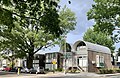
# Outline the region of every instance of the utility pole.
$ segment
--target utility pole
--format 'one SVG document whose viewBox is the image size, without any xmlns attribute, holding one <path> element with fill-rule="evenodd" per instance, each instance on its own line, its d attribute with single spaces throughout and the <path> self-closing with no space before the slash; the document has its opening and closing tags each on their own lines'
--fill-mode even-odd
<svg viewBox="0 0 120 78">
<path fill-rule="evenodd" d="M 67 58 L 66 47 L 66 36 L 64 36 L 64 50 L 65 62 L 65 68 L 64 72 L 66 75 L 66 62 Z"/>
</svg>

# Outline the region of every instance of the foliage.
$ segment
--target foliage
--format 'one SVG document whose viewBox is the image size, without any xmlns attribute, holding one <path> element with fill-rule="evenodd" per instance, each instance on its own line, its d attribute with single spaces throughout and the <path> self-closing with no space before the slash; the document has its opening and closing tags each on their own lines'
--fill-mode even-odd
<svg viewBox="0 0 120 78">
<path fill-rule="evenodd" d="M 116 69 L 116 73 L 120 73 L 120 69 Z"/>
<path fill-rule="evenodd" d="M 100 70 L 100 74 L 110 74 L 115 73 L 115 70 L 111 69 L 100 69 L 99 72 Z"/>
<path fill-rule="evenodd" d="M 116 73 L 120 73 L 120 69 L 108 69 L 102 68 L 104 69 L 99 69 L 99 73 L 102 74 L 109 74 Z"/>
<path fill-rule="evenodd" d="M 64 69 L 61 68 L 59 68 L 57 69 L 54 70 L 60 72 Z"/>
<path fill-rule="evenodd" d="M 113 47 L 114 43 L 110 36 L 106 33 L 98 32 L 97 32 L 92 29 L 88 29 L 86 33 L 84 34 L 83 39 L 86 41 L 90 42 L 101 45 L 105 46 L 111 49 L 112 53 L 113 52 L 115 48 L 114 49 L 114 45 Z"/>
<path fill-rule="evenodd" d="M 12 60 L 9 65 L 10 68 L 12 68 L 16 65 L 15 64 Z"/>
<path fill-rule="evenodd" d="M 65 6 L 64 7 L 60 12 L 59 15 L 60 24 L 59 24 L 61 28 L 62 32 L 64 32 L 64 36 L 65 35 L 69 32 L 71 31 L 69 30 L 74 30 L 76 28 L 72 27 L 76 25 L 76 21 L 74 20 L 76 20 L 75 13 L 70 10 L 70 9 Z"/>
<path fill-rule="evenodd" d="M 87 15 L 89 20 L 92 19 L 94 19 L 95 23 L 94 28 L 95 31 L 107 32 L 109 34 L 107 35 L 112 35 L 114 30 L 117 28 L 120 28 L 120 21 L 119 23 L 120 19 L 120 10 L 119 12 L 120 6 L 120 0 L 94 0 L 95 3 L 92 5 L 92 9 L 90 9 Z M 115 42 L 119 42 L 119 40 L 120 40 L 118 35 L 114 35 L 114 38 Z"/>
<path fill-rule="evenodd" d="M 60 36 L 58 35 L 62 34 L 62 33 L 60 29 L 60 27 L 58 27 L 59 21 L 58 19 L 59 15 L 58 15 L 56 7 L 58 6 L 58 2 L 59 0 L 54 1 L 52 0 L 31 0 L 33 1 L 29 0 L 0 0 L 0 9 L 1 13 L 0 16 L 1 14 L 0 20 L 0 24 L 8 26 L 9 28 L 14 27 L 14 21 L 15 21 L 19 22 L 21 26 L 27 27 L 29 23 L 30 24 L 31 23 L 32 25 L 36 25 L 35 29 L 37 30 L 42 28 L 40 27 L 44 27 L 46 33 L 47 32 L 57 35 L 55 36 Z M 45 19 L 48 18 L 50 19 Z M 55 27 L 55 31 L 54 29 Z M 49 18 L 50 17 L 52 18 Z"/>
<path fill-rule="evenodd" d="M 118 50 L 118 56 L 120 56 L 120 47 Z"/>
<path fill-rule="evenodd" d="M 75 18 L 76 20 L 75 15 L 70 9 L 66 8 L 62 9 L 59 13 L 59 10 L 57 10 L 58 4 L 58 0 L 55 1 L 51 0 L 7 0 L 7 2 L 6 4 L 6 0 L 0 0 L 0 8 L 2 9 L 0 13 L 2 13 L 2 17 L 0 17 L 0 40 L 0 51 L 8 49 L 12 51 L 14 53 L 15 57 L 17 57 L 21 58 L 25 57 L 29 58 L 26 60 L 28 60 L 27 64 L 30 64 L 29 68 L 31 67 L 33 62 L 32 62 L 34 57 L 33 56 L 34 54 L 40 50 L 48 47 L 58 43 L 60 35 L 64 34 L 62 33 L 67 33 L 71 30 L 73 30 L 76 23 Z M 6 13 L 8 13 L 8 15 L 6 18 Z M 6 21 L 5 18 L 10 19 Z M 68 15 L 70 14 L 71 16 Z M 5 9 L 5 13 L 4 11 Z M 28 57 L 27 55 L 28 53 Z"/>
<path fill-rule="evenodd" d="M 10 62 L 9 67 L 13 68 L 15 64 L 14 61 L 16 57 L 11 50 L 7 49 L 5 50 L 4 50 L 0 53 L 2 58 L 3 58 L 9 61 Z"/>
</svg>

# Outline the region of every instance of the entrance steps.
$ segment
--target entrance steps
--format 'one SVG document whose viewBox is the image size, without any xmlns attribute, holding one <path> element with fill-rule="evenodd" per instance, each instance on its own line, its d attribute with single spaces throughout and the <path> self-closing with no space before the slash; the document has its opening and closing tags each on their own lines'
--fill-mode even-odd
<svg viewBox="0 0 120 78">
<path fill-rule="evenodd" d="M 81 68 L 83 67 L 78 66 L 74 66 L 72 67 L 68 67 L 66 68 L 66 72 L 76 72 L 78 70 L 81 72 L 86 72 Z"/>
</svg>

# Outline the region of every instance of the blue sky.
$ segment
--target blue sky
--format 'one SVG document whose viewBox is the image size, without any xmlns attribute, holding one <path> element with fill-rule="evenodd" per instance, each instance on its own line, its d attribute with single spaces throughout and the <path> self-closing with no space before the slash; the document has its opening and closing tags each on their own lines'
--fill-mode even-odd
<svg viewBox="0 0 120 78">
<path fill-rule="evenodd" d="M 77 20 L 77 24 L 74 31 L 73 31 L 69 33 L 68 32 L 67 39 L 68 44 L 69 43 L 73 43 L 77 40 L 82 40 L 82 38 L 84 34 L 87 30 L 88 28 L 93 27 L 91 26 L 95 23 L 91 20 L 89 22 L 87 19 L 87 13 L 88 11 L 91 7 L 94 2 L 91 0 L 70 0 L 71 2 L 71 4 L 68 3 L 69 0 L 61 0 L 61 1 L 60 5 L 63 6 L 65 5 L 73 11 L 76 15 L 77 19 L 75 20 Z"/>
<path fill-rule="evenodd" d="M 67 42 L 72 44 L 78 40 L 82 40 L 84 34 L 87 30 L 89 28 L 93 26 L 94 22 L 93 20 L 87 20 L 87 12 L 88 12 L 91 7 L 92 9 L 92 4 L 94 3 L 93 0 L 70 0 L 71 2 L 71 4 L 68 3 L 69 0 L 61 0 L 60 5 L 63 7 L 65 5 L 73 11 L 76 15 L 77 19 L 75 20 L 77 20 L 77 24 L 74 31 L 71 31 L 71 32 L 67 34 L 67 39 L 66 40 Z M 53 48 L 50 50 L 46 50 L 50 52 L 55 51 L 59 51 L 58 46 Z M 118 44 L 114 45 L 118 48 L 119 48 L 120 44 Z"/>
<path fill-rule="evenodd" d="M 68 3 L 69 0 L 61 0 L 61 3 L 60 3 L 63 7 L 65 5 L 69 8 L 76 14 L 77 20 L 77 26 L 76 24 L 75 30 L 69 33 L 68 32 L 67 39 L 68 44 L 69 43 L 73 43 L 78 40 L 82 40 L 84 34 L 87 30 L 89 28 L 93 26 L 94 22 L 93 20 L 87 20 L 87 12 L 88 12 L 91 7 L 92 9 L 92 4 L 94 3 L 93 0 L 70 0 L 71 2 L 71 4 Z M 117 50 L 120 46 L 120 43 L 116 43 L 118 44 L 115 44 Z"/>
<path fill-rule="evenodd" d="M 88 31 L 86 30 L 94 24 L 94 22 L 92 21 L 88 21 L 87 19 L 87 15 L 86 14 L 89 9 L 90 9 L 93 2 L 92 0 L 70 0 L 71 2 L 71 4 L 68 3 L 69 0 L 61 0 L 60 4 L 61 8 L 65 6 L 65 5 L 72 10 L 75 14 L 77 18 L 76 21 L 77 21 L 77 25 L 75 26 L 75 30 L 70 32 L 70 33 L 67 34 L 67 38 L 66 41 L 71 44 L 75 44 L 73 43 L 76 42 L 78 40 L 82 40 L 83 34 L 84 36 L 85 31 Z M 58 46 L 51 48 L 50 46 L 50 49 L 46 49 L 45 52 L 56 52 L 57 51 L 58 53 L 59 49 L 59 46 Z"/>
</svg>

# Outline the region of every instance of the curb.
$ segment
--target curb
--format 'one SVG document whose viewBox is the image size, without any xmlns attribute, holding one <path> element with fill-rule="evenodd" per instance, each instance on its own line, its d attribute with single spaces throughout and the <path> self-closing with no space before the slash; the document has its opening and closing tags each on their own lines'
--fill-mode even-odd
<svg viewBox="0 0 120 78">
<path fill-rule="evenodd" d="M 117 73 L 113 74 L 99 74 L 100 77 L 107 77 L 120 75 L 120 73 Z"/>
</svg>

